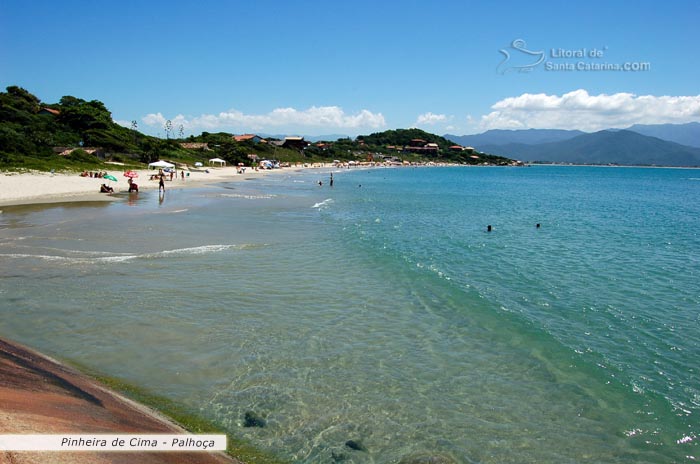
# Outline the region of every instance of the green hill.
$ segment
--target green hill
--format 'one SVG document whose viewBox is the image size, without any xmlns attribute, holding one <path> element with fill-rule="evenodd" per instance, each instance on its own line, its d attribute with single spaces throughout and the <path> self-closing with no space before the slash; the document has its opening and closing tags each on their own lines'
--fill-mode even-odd
<svg viewBox="0 0 700 464">
<path fill-rule="evenodd" d="M 410 146 L 412 140 L 423 140 L 428 143 L 435 143 L 439 146 L 441 150 L 447 150 L 455 144 L 441 136 L 426 132 L 420 129 L 413 128 L 411 129 L 403 129 L 389 130 L 382 132 L 358 136 L 357 141 L 364 141 L 367 145 L 378 146 Z"/>
<path fill-rule="evenodd" d="M 38 98 L 21 87 L 11 86 L 0 94 L 0 167 L 24 167 L 29 169 L 54 168 L 79 168 L 93 165 L 100 160 L 98 156 L 87 154 L 95 149 L 98 154 L 105 153 L 118 154 L 130 154 L 134 162 L 142 161 L 141 156 L 155 155 L 158 147 L 157 139 L 145 136 L 137 131 L 125 128 L 113 122 L 111 115 L 103 103 L 95 100 L 87 101 L 70 96 L 64 96 L 59 103 L 50 104 L 41 102 Z M 57 152 L 76 149 L 72 154 L 58 157 Z"/>
<path fill-rule="evenodd" d="M 465 164 L 481 164 L 486 163 L 500 165 L 512 164 L 513 160 L 508 158 L 475 151 L 465 151 L 453 148 L 455 143 L 441 136 L 426 132 L 419 129 L 414 128 L 410 129 L 403 129 L 389 130 L 368 135 L 361 135 L 356 138 L 356 142 L 367 150 L 380 153 L 391 154 L 401 153 L 403 157 L 414 160 L 450 162 Z M 429 143 L 437 146 L 430 150 Z"/>
<path fill-rule="evenodd" d="M 110 111 L 98 100 L 87 101 L 73 96 L 63 96 L 58 103 L 45 103 L 22 87 L 10 86 L 0 94 L 0 169 L 77 170 L 98 168 L 106 161 L 116 161 L 135 166 L 160 159 L 189 164 L 215 157 L 222 158 L 232 165 L 239 163 L 250 164 L 250 155 L 292 163 L 328 162 L 337 159 L 347 161 L 363 161 L 387 158 L 394 160 L 453 162 L 467 164 L 508 164 L 512 161 L 506 158 L 452 148 L 453 143 L 443 137 L 415 129 L 399 129 L 359 136 L 354 140 L 343 138 L 333 141 L 308 144 L 303 148 L 304 143 L 291 148 L 271 139 L 260 141 L 235 141 L 232 134 L 224 132 L 203 134 L 180 139 L 160 139 L 120 125 L 114 122 Z"/>
</svg>

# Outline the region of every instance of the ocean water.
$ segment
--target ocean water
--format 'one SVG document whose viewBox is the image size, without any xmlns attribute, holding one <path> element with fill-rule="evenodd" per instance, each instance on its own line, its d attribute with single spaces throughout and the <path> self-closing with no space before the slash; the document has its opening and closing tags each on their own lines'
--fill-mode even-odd
<svg viewBox="0 0 700 464">
<path fill-rule="evenodd" d="M 334 171 L 335 186 L 328 187 L 328 171 L 306 171 L 202 188 L 140 193 L 138 198 L 107 204 L 75 204 L 0 208 L 0 334 L 61 358 L 74 360 L 182 402 L 256 446 L 291 462 L 417 462 L 430 456 L 461 463 L 653 463 L 692 462 L 700 458 L 700 170 L 535 166 L 526 168 L 411 168 Z M 242 427 L 246 410 L 265 416 L 266 428 Z M 344 444 L 352 439 L 366 450 L 352 450 Z"/>
</svg>

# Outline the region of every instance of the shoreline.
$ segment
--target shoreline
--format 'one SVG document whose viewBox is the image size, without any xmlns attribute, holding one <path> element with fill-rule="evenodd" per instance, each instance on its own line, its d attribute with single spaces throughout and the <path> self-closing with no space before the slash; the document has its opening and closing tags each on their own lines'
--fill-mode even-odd
<svg viewBox="0 0 700 464">
<path fill-rule="evenodd" d="M 124 169 L 107 171 L 107 173 L 115 176 L 119 180 L 110 182 L 101 178 L 82 177 L 77 173 L 59 173 L 0 171 L 0 207 L 77 202 L 103 202 L 118 201 L 128 194 L 128 181 L 123 175 Z M 245 173 L 238 174 L 236 167 L 211 167 L 189 171 L 189 176 L 184 179 L 176 177 L 171 181 L 166 179 L 165 190 L 200 187 L 219 182 L 236 182 L 264 177 L 309 171 L 332 170 L 358 170 L 382 168 L 451 167 L 473 167 L 447 163 L 421 164 L 406 166 L 389 165 L 378 163 L 350 167 L 337 165 L 333 163 L 314 164 L 310 165 L 299 165 L 269 170 L 257 170 L 247 167 Z M 140 191 L 158 190 L 158 181 L 148 179 L 158 171 L 138 168 L 136 181 Z M 115 189 L 113 193 L 99 193 L 101 183 L 106 183 Z"/>
<path fill-rule="evenodd" d="M 24 173 L 10 172 L 0 173 L 0 207 L 71 202 L 119 201 L 120 196 L 128 193 L 128 183 L 122 172 L 106 171 L 119 179 L 115 182 L 99 178 L 82 177 L 77 173 L 44 173 L 34 172 Z M 287 168 L 276 170 L 248 170 L 243 174 L 239 174 L 236 167 L 224 167 L 222 168 L 208 168 L 209 173 L 203 170 L 189 171 L 189 176 L 184 179 L 174 178 L 165 182 L 165 190 L 197 187 L 224 181 L 241 181 L 295 170 L 311 168 Z M 140 175 L 135 179 L 140 191 L 158 190 L 158 181 L 148 178 L 158 171 L 143 169 L 135 171 Z M 98 192 L 103 182 L 115 189 L 112 194 Z"/>
<path fill-rule="evenodd" d="M 67 434 L 159 433 L 182 434 L 189 433 L 185 428 L 158 411 L 118 393 L 102 382 L 33 349 L 0 336 L 0 434 Z M 0 456 L 15 464 L 31 464 L 47 462 L 57 462 L 115 464 L 134 462 L 149 464 L 182 463 L 199 464 L 241 464 L 240 460 L 221 452 L 114 452 L 70 451 L 62 452 L 0 451 Z"/>
</svg>

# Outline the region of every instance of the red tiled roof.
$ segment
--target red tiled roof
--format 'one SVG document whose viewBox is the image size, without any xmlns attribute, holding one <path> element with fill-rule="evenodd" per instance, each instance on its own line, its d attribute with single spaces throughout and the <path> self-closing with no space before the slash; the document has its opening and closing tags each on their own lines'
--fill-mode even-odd
<svg viewBox="0 0 700 464">
<path fill-rule="evenodd" d="M 250 140 L 258 136 L 254 134 L 244 134 L 242 135 L 234 136 L 235 141 L 239 142 L 244 141 Z"/>
</svg>

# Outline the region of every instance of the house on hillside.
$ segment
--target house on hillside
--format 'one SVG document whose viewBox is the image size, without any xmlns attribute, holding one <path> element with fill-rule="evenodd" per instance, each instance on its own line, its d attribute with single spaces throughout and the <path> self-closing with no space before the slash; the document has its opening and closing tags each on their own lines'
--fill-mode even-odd
<svg viewBox="0 0 700 464">
<path fill-rule="evenodd" d="M 245 142 L 250 141 L 256 144 L 259 143 L 267 143 L 263 138 L 255 134 L 243 134 L 241 135 L 233 136 L 233 139 L 237 142 Z"/>
<path fill-rule="evenodd" d="M 439 152 L 439 148 L 438 144 L 434 143 L 429 143 L 422 139 L 412 139 L 407 146 L 404 147 L 404 151 L 413 153 L 422 154 L 436 154 Z"/>
<path fill-rule="evenodd" d="M 298 150 L 302 150 L 308 146 L 310 142 L 304 141 L 304 137 L 295 136 L 291 137 L 286 137 L 280 146 L 291 149 Z"/>
<path fill-rule="evenodd" d="M 38 114 L 41 115 L 46 115 L 59 116 L 61 111 L 57 110 L 51 108 L 43 107 L 39 110 Z"/>
</svg>

